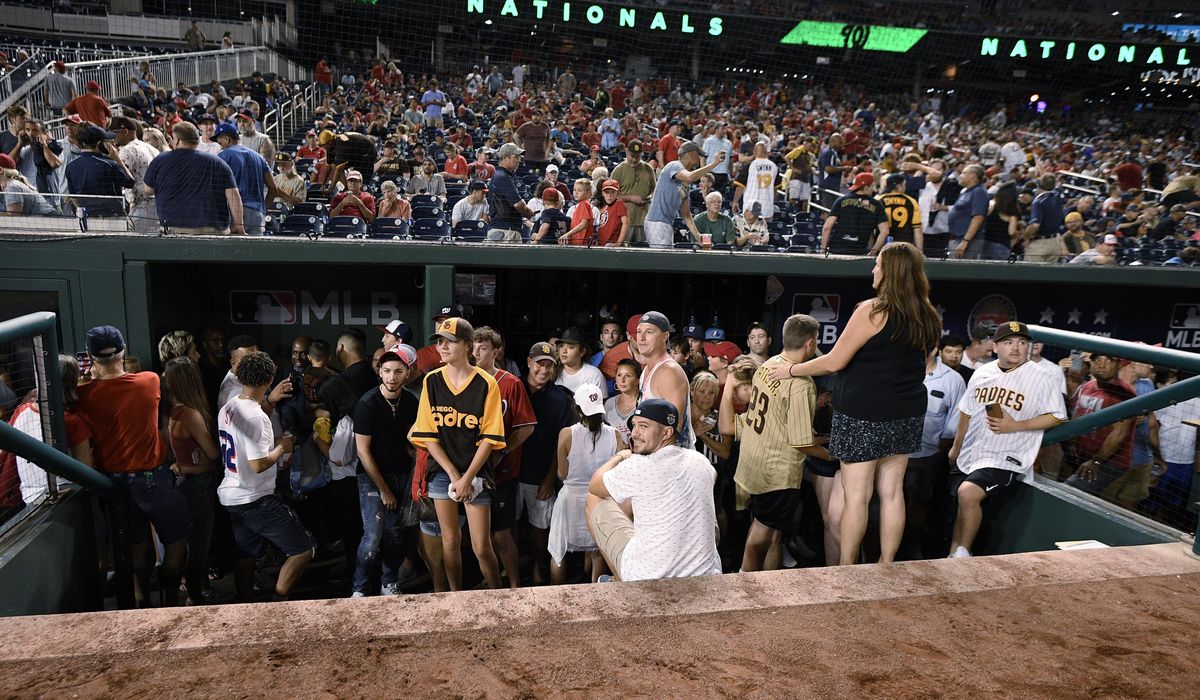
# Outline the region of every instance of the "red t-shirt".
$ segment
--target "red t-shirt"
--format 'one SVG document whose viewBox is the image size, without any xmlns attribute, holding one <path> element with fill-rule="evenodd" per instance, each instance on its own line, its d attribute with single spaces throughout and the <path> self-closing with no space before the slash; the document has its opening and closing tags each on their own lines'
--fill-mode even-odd
<svg viewBox="0 0 1200 700">
<path fill-rule="evenodd" d="M 627 94 L 625 88 L 618 84 L 609 91 L 611 104 L 612 108 L 619 111 L 625 109 Z"/>
<path fill-rule="evenodd" d="M 1112 171 L 1121 190 L 1126 191 L 1134 189 L 1141 189 L 1143 182 L 1143 171 L 1140 165 L 1136 163 L 1127 161 L 1115 167 Z"/>
<path fill-rule="evenodd" d="M 158 428 L 158 405 L 160 397 L 159 376 L 152 372 L 139 372 L 112 379 L 96 380 L 79 387 L 78 414 L 86 421 L 94 436 L 93 453 L 96 469 L 108 473 L 124 473 L 154 469 L 162 462 L 164 451 Z"/>
<path fill-rule="evenodd" d="M 630 353 L 628 342 L 623 342 L 604 353 L 601 361 L 598 367 L 607 380 L 615 380 L 615 373 L 619 362 L 624 359 L 633 359 L 631 352 Z"/>
<path fill-rule="evenodd" d="M 1076 393 L 1073 403 L 1073 419 L 1088 415 L 1134 397 L 1136 393 L 1129 384 L 1119 379 L 1101 384 L 1092 379 L 1082 385 Z M 1097 454 L 1113 429 L 1114 425 L 1108 425 L 1076 438 L 1074 442 L 1076 456 L 1081 461 L 1093 459 Z M 1134 431 L 1131 430 L 1120 449 L 1108 460 L 1113 465 L 1127 470 L 1131 464 L 1131 454 Z"/>
<path fill-rule="evenodd" d="M 573 229 L 582 223 L 585 224 L 584 228 L 570 237 L 567 244 L 577 246 L 586 246 L 591 239 L 594 232 L 594 209 L 589 201 L 582 201 L 575 208 L 571 222 L 571 228 Z"/>
<path fill-rule="evenodd" d="M 536 425 L 537 419 L 523 382 L 512 374 L 504 370 L 498 370 L 495 376 L 502 400 L 504 426 L 506 438 L 512 435 L 513 430 L 522 426 Z M 494 477 L 497 484 L 515 479 L 519 476 L 521 460 L 521 446 L 510 451 L 494 468 Z"/>
<path fill-rule="evenodd" d="M 468 164 L 466 160 L 463 156 L 459 155 L 446 161 L 444 167 L 444 174 L 451 175 L 462 179 L 466 179 L 468 175 Z"/>
<path fill-rule="evenodd" d="M 484 163 L 472 162 L 467 169 L 469 179 L 474 180 L 489 180 L 495 175 L 495 166 L 489 163 Z"/>
<path fill-rule="evenodd" d="M 627 209 L 624 201 L 618 199 L 601 211 L 599 217 L 599 226 L 597 230 L 597 239 L 598 245 L 603 246 L 611 242 L 617 241 L 621 228 L 622 222 L 627 216 Z"/>
<path fill-rule="evenodd" d="M 327 62 L 323 60 L 317 63 L 314 73 L 314 80 L 318 83 L 328 85 L 332 85 L 332 71 Z"/>
<path fill-rule="evenodd" d="M 357 216 L 365 218 L 367 213 L 374 215 L 376 211 L 376 204 L 375 199 L 371 194 L 364 191 L 360 191 L 357 196 L 369 212 L 365 212 L 361 211 L 357 204 L 349 204 L 341 209 L 335 216 Z M 349 196 L 349 192 L 342 192 L 334 196 L 330 204 L 329 208 L 331 212 L 337 205 Z"/>
<path fill-rule="evenodd" d="M 297 158 L 309 158 L 317 160 L 325 159 L 326 155 L 326 152 L 324 148 L 320 146 L 310 148 L 306 145 L 302 145 L 297 151 Z"/>
<path fill-rule="evenodd" d="M 681 144 L 679 138 L 668 133 L 659 140 L 659 149 L 663 151 L 663 164 L 670 163 L 678 159 L 678 155 Z"/>
<path fill-rule="evenodd" d="M 427 373 L 443 365 L 440 355 L 435 344 L 431 344 L 418 349 L 417 354 L 417 367 L 423 373 Z"/>
<path fill-rule="evenodd" d="M 603 136 L 597 132 L 585 132 L 580 138 L 583 143 L 590 149 L 594 146 L 600 145 Z"/>
<path fill-rule="evenodd" d="M 71 100 L 64 108 L 67 115 L 78 114 L 81 119 L 106 129 L 112 111 L 108 107 L 107 101 L 94 93 L 86 93 Z"/>
</svg>

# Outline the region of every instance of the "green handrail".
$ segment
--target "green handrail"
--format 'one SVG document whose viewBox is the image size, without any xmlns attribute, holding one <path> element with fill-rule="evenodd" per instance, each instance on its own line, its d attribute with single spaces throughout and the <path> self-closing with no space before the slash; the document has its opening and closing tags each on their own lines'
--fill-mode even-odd
<svg viewBox="0 0 1200 700">
<path fill-rule="evenodd" d="M 57 475 L 90 489 L 106 494 L 113 494 L 113 485 L 109 478 L 75 459 L 7 424 L 0 421 L 0 448 L 21 456 L 49 472 Z"/>
<path fill-rule="evenodd" d="M 1200 355 L 1137 343 L 1034 325 L 1027 326 L 1034 340 L 1062 347 L 1068 347 L 1156 365 L 1183 369 L 1200 374 Z M 1133 417 L 1143 415 L 1200 395 L 1200 375 L 1131 399 L 1060 425 L 1047 431 L 1043 438 L 1043 444 L 1052 444 L 1089 433 L 1098 428 Z"/>
</svg>

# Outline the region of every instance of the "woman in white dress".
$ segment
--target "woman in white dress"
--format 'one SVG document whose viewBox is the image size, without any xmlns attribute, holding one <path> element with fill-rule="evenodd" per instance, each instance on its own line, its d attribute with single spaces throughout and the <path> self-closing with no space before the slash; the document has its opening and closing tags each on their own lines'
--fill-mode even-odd
<svg viewBox="0 0 1200 700">
<path fill-rule="evenodd" d="M 568 552 L 586 552 L 592 583 L 607 571 L 605 563 L 587 527 L 585 509 L 589 481 L 597 469 L 626 445 L 616 430 L 605 422 L 603 395 L 599 386 L 592 384 L 582 384 L 575 390 L 574 395 L 579 417 L 578 423 L 560 431 L 558 445 L 558 476 L 564 483 L 555 503 L 551 518 L 548 547 L 552 560 L 551 580 L 554 585 L 563 585 L 566 576 L 565 557 Z"/>
</svg>

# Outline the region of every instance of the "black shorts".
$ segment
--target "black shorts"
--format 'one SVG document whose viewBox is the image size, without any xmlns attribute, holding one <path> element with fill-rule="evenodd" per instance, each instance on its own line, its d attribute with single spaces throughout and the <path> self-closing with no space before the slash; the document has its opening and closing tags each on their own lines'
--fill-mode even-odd
<svg viewBox="0 0 1200 700">
<path fill-rule="evenodd" d="M 840 469 L 840 462 L 836 460 L 825 460 L 811 456 L 807 456 L 805 460 L 805 466 L 809 471 L 811 475 L 820 477 L 833 478 Z"/>
<path fill-rule="evenodd" d="M 289 557 L 315 550 L 316 543 L 293 510 L 289 507 L 275 494 L 270 494 L 248 504 L 224 506 L 232 519 L 235 540 L 242 557 L 257 559 L 265 555 L 267 543 L 273 544 Z"/>
<path fill-rule="evenodd" d="M 983 489 L 986 497 L 991 495 L 998 489 L 1006 488 L 1021 482 L 1020 473 L 1008 470 L 996 468 L 982 468 L 966 474 L 956 468 L 951 474 L 949 481 L 950 496 L 957 498 L 959 486 L 965 482 L 969 482 Z"/>
<path fill-rule="evenodd" d="M 150 542 L 152 525 L 163 545 L 172 544 L 189 536 L 192 528 L 191 514 L 187 498 L 177 487 L 175 475 L 164 465 L 151 470 L 110 475 L 117 493 L 112 512 L 115 527 L 125 528 L 130 546 Z"/>
<path fill-rule="evenodd" d="M 801 489 L 783 489 L 759 494 L 751 495 L 749 505 L 750 512 L 754 519 L 770 528 L 782 531 L 790 529 L 795 512 L 801 501 Z"/>
<path fill-rule="evenodd" d="M 932 476 L 935 464 L 939 458 L 936 454 L 930 457 L 918 458 L 910 458 L 905 472 L 904 483 L 904 493 L 908 502 L 913 503 L 927 504 L 932 497 Z"/>
<path fill-rule="evenodd" d="M 500 532 L 511 528 L 515 525 L 517 518 L 518 506 L 521 497 L 520 490 L 520 483 L 518 479 L 514 478 L 507 481 L 496 484 L 493 492 L 491 506 L 491 532 Z"/>
</svg>

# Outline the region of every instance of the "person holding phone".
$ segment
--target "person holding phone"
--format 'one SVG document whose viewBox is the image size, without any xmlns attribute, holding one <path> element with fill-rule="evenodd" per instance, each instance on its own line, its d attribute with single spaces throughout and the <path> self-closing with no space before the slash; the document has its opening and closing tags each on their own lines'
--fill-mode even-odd
<svg viewBox="0 0 1200 700">
<path fill-rule="evenodd" d="M 949 455 L 950 462 L 958 467 L 950 477 L 950 495 L 957 505 L 950 551 L 951 557 L 968 557 L 982 521 L 982 502 L 998 490 L 1020 482 L 1033 483 L 1033 469 L 1044 431 L 1067 420 L 1065 401 L 1053 376 L 1029 358 L 1030 335 L 1026 324 L 1013 321 L 1000 324 L 993 335 L 997 360 L 976 370 L 959 405 L 958 428 Z"/>
<path fill-rule="evenodd" d="M 274 600 L 285 600 L 315 554 L 316 543 L 293 510 L 284 503 L 275 492 L 277 463 L 295 448 L 295 439 L 289 432 L 275 440 L 270 418 L 261 408 L 276 372 L 275 362 L 266 353 L 255 350 L 242 356 L 234 371 L 242 390 L 219 410 L 217 426 L 224 477 L 218 489 L 218 499 L 230 516 L 239 553 L 235 575 L 238 602 L 251 602 L 253 577 L 256 560 L 264 556 L 268 542 L 280 549 L 287 558 L 281 568 L 274 589 Z"/>
<path fill-rule="evenodd" d="M 135 181 L 114 145 L 116 134 L 89 123 L 79 129 L 77 139 L 85 151 L 65 166 L 68 191 L 75 206 L 85 209 L 89 217 L 116 217 L 125 216 L 125 203 L 123 191 L 134 187 Z"/>
</svg>

